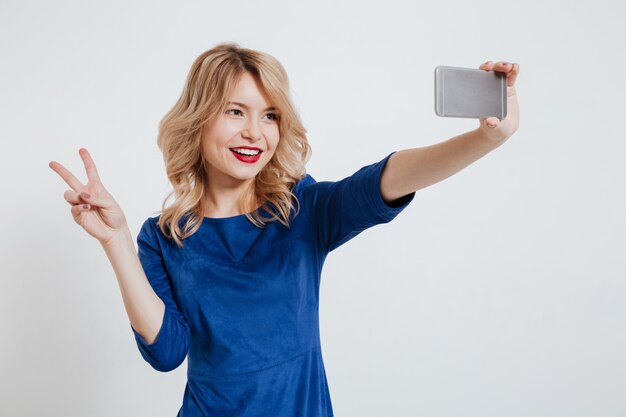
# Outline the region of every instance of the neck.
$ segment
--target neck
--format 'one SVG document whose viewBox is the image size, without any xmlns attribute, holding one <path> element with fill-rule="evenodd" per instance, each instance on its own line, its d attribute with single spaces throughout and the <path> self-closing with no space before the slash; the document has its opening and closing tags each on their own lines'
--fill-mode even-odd
<svg viewBox="0 0 626 417">
<path fill-rule="evenodd" d="M 244 214 L 239 206 L 242 195 L 250 188 L 254 186 L 254 178 L 247 180 L 238 180 L 231 177 L 223 178 L 217 178 L 213 175 L 209 175 L 204 202 L 204 216 L 217 218 L 224 217 L 229 217 Z M 258 208 L 253 203 L 253 209 Z"/>
</svg>

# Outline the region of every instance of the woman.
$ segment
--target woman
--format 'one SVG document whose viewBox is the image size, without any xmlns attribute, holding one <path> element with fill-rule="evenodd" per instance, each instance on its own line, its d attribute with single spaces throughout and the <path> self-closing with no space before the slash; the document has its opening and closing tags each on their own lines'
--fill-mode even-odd
<svg viewBox="0 0 626 417">
<path fill-rule="evenodd" d="M 413 200 L 416 191 L 452 175 L 506 141 L 518 128 L 518 111 L 514 83 L 520 67 L 516 64 L 486 62 L 481 69 L 507 72 L 509 113 L 505 119 L 483 118 L 479 128 L 436 145 L 395 152 L 337 182 L 317 182 L 304 170 L 311 153 L 305 131 L 289 97 L 288 77 L 282 65 L 272 56 L 225 42 L 200 55 L 193 64 L 180 99 L 161 122 L 158 140 L 176 201 L 166 209 L 164 201 L 160 216 L 146 219 L 137 238 L 137 253 L 122 210 L 101 183 L 94 163 L 86 149 L 79 149 L 89 180 L 84 186 L 62 165 L 54 161 L 49 164 L 72 188 L 64 193 L 76 222 L 101 243 L 115 270 L 139 352 L 152 367 L 163 372 L 175 369 L 188 357 L 188 379 L 179 416 L 333 416 L 319 338 L 318 299 L 321 270 L 327 254 L 369 227 L 392 220 Z"/>
</svg>

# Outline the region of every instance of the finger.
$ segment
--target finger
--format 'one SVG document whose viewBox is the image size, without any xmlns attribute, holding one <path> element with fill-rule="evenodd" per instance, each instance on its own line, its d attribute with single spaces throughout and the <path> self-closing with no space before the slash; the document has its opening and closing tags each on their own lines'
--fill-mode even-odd
<svg viewBox="0 0 626 417">
<path fill-rule="evenodd" d="M 515 63 L 511 63 L 511 69 L 509 73 L 507 73 L 507 86 L 514 86 L 516 80 L 519 73 L 519 64 Z"/>
<path fill-rule="evenodd" d="M 80 148 L 79 153 L 84 163 L 85 168 L 87 173 L 88 181 L 92 181 L 100 182 L 100 180 L 95 164 L 88 151 L 84 148 Z"/>
<path fill-rule="evenodd" d="M 499 71 L 504 72 L 506 75 L 507 86 L 510 87 L 514 86 L 517 76 L 519 72 L 519 65 L 509 62 L 503 61 L 495 64 L 495 69 Z"/>
<path fill-rule="evenodd" d="M 69 203 L 72 205 L 80 204 L 87 203 L 81 199 L 79 193 L 72 190 L 67 190 L 64 194 L 64 199 Z"/>
<path fill-rule="evenodd" d="M 487 61 L 479 66 L 479 69 L 482 69 L 488 71 L 492 70 L 493 66 L 493 62 L 491 61 Z"/>
<path fill-rule="evenodd" d="M 69 203 L 73 205 L 78 204 L 84 204 L 88 203 L 89 204 L 94 205 L 94 200 L 91 195 L 83 191 L 81 192 L 75 192 L 72 190 L 67 190 L 64 194 L 64 199 Z"/>
<path fill-rule="evenodd" d="M 488 61 L 484 63 L 478 68 L 483 69 L 484 69 L 488 71 L 509 72 L 510 71 L 512 67 L 511 63 L 510 63 L 506 61 L 499 61 L 496 63 L 491 62 L 493 61 Z"/>
<path fill-rule="evenodd" d="M 78 198 L 78 202 L 82 203 L 86 203 L 90 204 L 93 208 L 97 208 L 110 209 L 114 207 L 115 203 L 111 196 L 106 192 L 100 192 L 97 190 L 91 190 L 86 188 L 75 194 L 77 195 L 71 198 Z"/>
<path fill-rule="evenodd" d="M 488 71 L 493 71 L 504 72 L 506 75 L 507 86 L 510 87 L 514 86 L 516 80 L 519 73 L 519 65 L 515 63 L 511 63 L 506 61 L 500 61 L 494 64 L 492 61 L 488 61 L 484 63 L 478 68 Z"/>
<path fill-rule="evenodd" d="M 64 166 L 54 160 L 49 163 L 49 167 L 59 174 L 64 181 L 74 190 L 77 191 L 85 187 L 69 170 L 67 170 Z"/>
<path fill-rule="evenodd" d="M 71 207 L 71 211 L 72 215 L 76 218 L 82 213 L 89 211 L 92 207 L 88 204 L 78 204 Z"/>
<path fill-rule="evenodd" d="M 494 68 L 499 71 L 501 72 L 505 72 L 505 73 L 510 71 L 512 67 L 511 63 L 510 63 L 506 61 L 500 61 L 495 64 L 494 63 Z"/>
<path fill-rule="evenodd" d="M 485 123 L 488 127 L 493 128 L 497 127 L 499 123 L 499 119 L 494 117 L 490 117 L 485 119 Z"/>
</svg>

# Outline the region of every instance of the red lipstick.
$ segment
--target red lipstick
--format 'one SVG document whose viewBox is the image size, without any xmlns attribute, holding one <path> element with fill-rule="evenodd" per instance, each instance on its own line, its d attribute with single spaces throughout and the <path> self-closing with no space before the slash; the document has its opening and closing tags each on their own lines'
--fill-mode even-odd
<svg viewBox="0 0 626 417">
<path fill-rule="evenodd" d="M 246 163 L 253 163 L 257 162 L 260 158 L 262 153 L 262 151 L 258 148 L 249 147 L 245 146 L 246 147 L 230 148 L 232 154 L 239 160 Z M 259 150 L 258 154 L 253 156 L 249 155 L 244 155 L 236 152 L 232 149 L 240 149 Z"/>
</svg>

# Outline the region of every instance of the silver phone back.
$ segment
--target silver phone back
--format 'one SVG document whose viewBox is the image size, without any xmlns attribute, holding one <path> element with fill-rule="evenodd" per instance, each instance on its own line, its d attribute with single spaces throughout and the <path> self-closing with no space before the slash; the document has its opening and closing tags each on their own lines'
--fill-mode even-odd
<svg viewBox="0 0 626 417">
<path fill-rule="evenodd" d="M 505 118 L 507 113 L 507 102 L 506 77 L 504 73 L 495 71 L 487 71 L 479 69 L 445 66 L 436 66 L 435 71 L 435 111 L 438 116 L 447 117 L 480 118 L 497 117 L 501 120 Z"/>
</svg>

